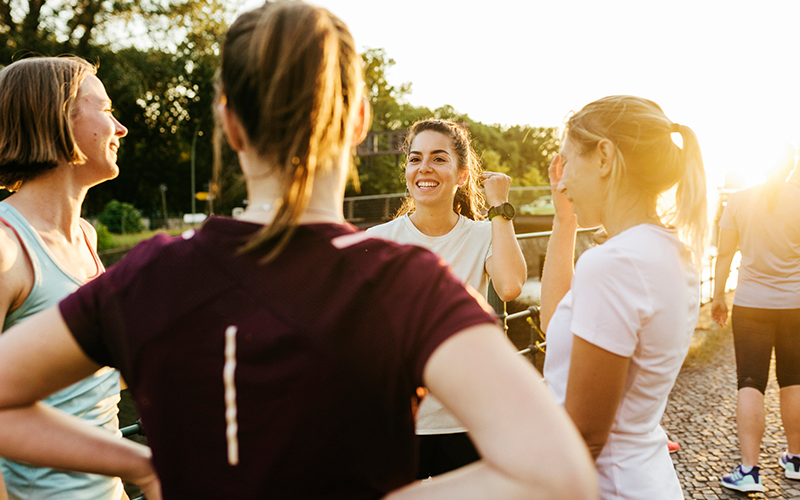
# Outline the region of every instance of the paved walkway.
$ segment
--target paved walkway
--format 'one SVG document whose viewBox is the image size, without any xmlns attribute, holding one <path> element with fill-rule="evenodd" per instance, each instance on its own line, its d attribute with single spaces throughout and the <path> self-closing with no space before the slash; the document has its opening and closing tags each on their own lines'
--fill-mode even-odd
<svg viewBox="0 0 800 500">
<path fill-rule="evenodd" d="M 800 500 L 800 481 L 786 479 L 777 463 L 777 455 L 787 447 L 780 419 L 779 392 L 773 369 L 765 396 L 767 423 L 760 456 L 762 481 L 766 489 L 764 493 L 741 493 L 723 488 L 720 484 L 720 476 L 731 471 L 740 461 L 735 418 L 737 393 L 736 389 L 735 360 L 731 337 L 728 333 L 722 348 L 711 361 L 700 367 L 684 369 L 679 376 L 669 401 L 662 423 L 670 438 L 681 444 L 681 449 L 672 456 L 686 499 L 710 500 L 727 499 L 771 499 Z"/>
</svg>

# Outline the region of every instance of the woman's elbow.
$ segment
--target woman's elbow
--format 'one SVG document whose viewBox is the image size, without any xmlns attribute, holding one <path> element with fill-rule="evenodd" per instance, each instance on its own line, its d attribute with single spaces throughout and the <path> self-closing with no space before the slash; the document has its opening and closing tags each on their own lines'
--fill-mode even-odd
<svg viewBox="0 0 800 500">
<path fill-rule="evenodd" d="M 597 459 L 601 453 L 607 442 L 608 434 L 600 435 L 587 435 L 585 432 L 583 435 L 586 445 L 589 450 L 593 460 Z"/>
<path fill-rule="evenodd" d="M 554 496 L 561 499 L 580 500 L 594 500 L 599 499 L 599 488 L 596 476 L 597 474 L 596 469 L 591 468 L 581 473 L 573 473 L 569 474 L 567 480 L 562 482 L 558 492 Z"/>
<path fill-rule="evenodd" d="M 509 302 L 519 297 L 522 291 L 522 283 L 506 283 L 499 286 L 495 286 L 495 290 L 499 298 L 504 302 Z"/>
</svg>

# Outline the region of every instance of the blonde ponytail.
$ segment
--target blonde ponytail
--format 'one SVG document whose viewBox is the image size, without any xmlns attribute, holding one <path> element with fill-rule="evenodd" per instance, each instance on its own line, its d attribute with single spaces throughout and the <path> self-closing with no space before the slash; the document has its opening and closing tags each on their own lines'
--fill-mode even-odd
<svg viewBox="0 0 800 500">
<path fill-rule="evenodd" d="M 678 125 L 676 131 L 681 135 L 683 142 L 680 158 L 683 172 L 677 183 L 675 220 L 674 225 L 678 230 L 682 240 L 691 251 L 694 263 L 699 269 L 705 250 L 708 222 L 706 178 L 702 156 L 696 135 L 690 127 L 683 125 Z"/>
<path fill-rule="evenodd" d="M 635 192 L 654 200 L 677 185 L 674 205 L 657 213 L 663 222 L 676 227 L 682 241 L 690 252 L 695 265 L 700 266 L 705 248 L 705 238 L 708 224 L 706 178 L 697 137 L 689 127 L 673 123 L 655 102 L 635 96 L 620 95 L 602 98 L 587 105 L 568 119 L 565 130 L 570 140 L 580 145 L 582 154 L 593 150 L 601 140 L 607 139 L 615 145 L 615 155 L 611 165 L 611 181 L 606 195 L 610 207 L 620 191 Z M 681 147 L 672 140 L 672 133 L 679 133 L 684 141 Z"/>
</svg>

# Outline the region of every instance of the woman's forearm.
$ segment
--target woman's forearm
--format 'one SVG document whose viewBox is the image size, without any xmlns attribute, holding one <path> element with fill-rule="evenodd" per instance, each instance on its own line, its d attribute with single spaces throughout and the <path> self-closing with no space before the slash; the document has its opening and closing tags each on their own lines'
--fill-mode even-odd
<svg viewBox="0 0 800 500">
<path fill-rule="evenodd" d="M 529 500 L 541 499 L 548 500 L 555 498 L 562 499 L 595 499 L 593 484 L 589 481 L 585 482 L 577 481 L 570 484 L 560 483 L 545 478 L 536 485 L 520 481 L 509 476 L 492 467 L 483 460 L 449 473 L 438 476 L 427 482 L 416 482 L 386 495 L 385 500 L 408 500 L 419 499 L 434 500 L 438 499 L 447 500 L 456 498 L 460 500 L 510 499 Z"/>
<path fill-rule="evenodd" d="M 151 453 L 149 448 L 129 440 L 119 438 L 110 432 L 82 421 L 75 417 L 37 402 L 33 405 L 0 410 L 0 456 L 13 460 L 47 467 L 120 477 L 135 484 L 150 483 L 156 478 L 151 463 Z"/>
<path fill-rule="evenodd" d="M 500 216 L 492 218 L 492 255 L 487 269 L 492 279 L 494 288 L 501 300 L 508 302 L 518 297 L 527 278 L 527 270 L 526 263 L 515 234 L 513 223 Z"/>
<path fill-rule="evenodd" d="M 730 268 L 732 263 L 733 255 L 727 257 L 717 256 L 714 271 L 714 286 L 713 299 L 724 300 L 726 285 L 730 275 Z"/>
<path fill-rule="evenodd" d="M 543 270 L 540 302 L 541 308 L 541 328 L 546 331 L 549 322 L 558 304 L 570 288 L 574 270 L 574 261 L 575 243 L 577 231 L 577 221 L 573 213 L 554 218 L 553 230 L 547 248 Z"/>
</svg>

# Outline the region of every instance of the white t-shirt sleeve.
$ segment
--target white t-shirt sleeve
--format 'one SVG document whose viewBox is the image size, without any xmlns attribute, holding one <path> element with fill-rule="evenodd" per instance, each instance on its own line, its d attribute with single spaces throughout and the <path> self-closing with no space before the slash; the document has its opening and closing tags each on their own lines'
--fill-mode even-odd
<svg viewBox="0 0 800 500">
<path fill-rule="evenodd" d="M 632 357 L 636 349 L 642 327 L 653 314 L 652 297 L 645 282 L 632 260 L 625 255 L 624 250 L 613 248 L 609 245 L 592 249 L 583 254 L 577 264 L 572 286 L 573 298 L 573 316 L 571 324 L 572 333 L 590 343 L 615 354 L 626 357 Z"/>
</svg>

